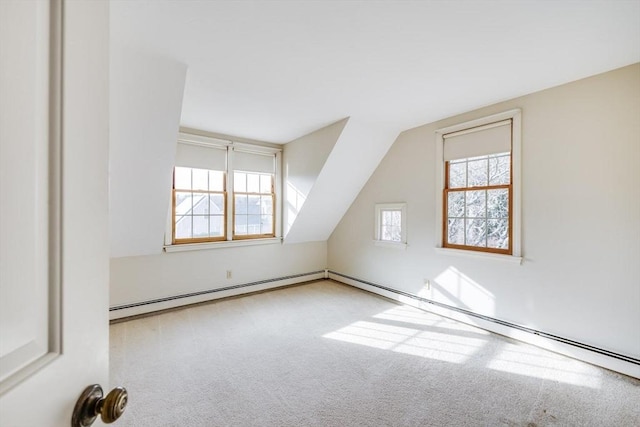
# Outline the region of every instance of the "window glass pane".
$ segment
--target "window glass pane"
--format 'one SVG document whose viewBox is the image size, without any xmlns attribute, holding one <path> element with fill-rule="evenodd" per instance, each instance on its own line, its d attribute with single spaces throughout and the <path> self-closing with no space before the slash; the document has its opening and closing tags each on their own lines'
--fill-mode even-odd
<svg viewBox="0 0 640 427">
<path fill-rule="evenodd" d="M 272 181 L 272 177 L 269 175 L 261 175 L 260 178 L 260 192 L 263 193 L 271 193 L 272 191 L 271 185 Z"/>
<path fill-rule="evenodd" d="M 453 217 L 463 217 L 465 210 L 465 192 L 461 191 L 457 191 L 455 192 L 449 192 L 447 196 L 448 198 L 447 216 L 450 218 Z"/>
<path fill-rule="evenodd" d="M 176 216 L 175 229 L 175 239 L 184 239 L 192 237 L 192 225 L 191 221 L 192 217 L 190 216 Z"/>
<path fill-rule="evenodd" d="M 241 172 L 234 172 L 234 191 L 239 192 L 246 192 L 246 174 Z"/>
<path fill-rule="evenodd" d="M 500 156 L 491 156 L 489 159 L 489 185 L 504 185 L 510 183 L 510 155 L 502 155 Z"/>
<path fill-rule="evenodd" d="M 209 216 L 202 216 L 193 216 L 193 237 L 198 238 L 209 237 Z"/>
<path fill-rule="evenodd" d="M 272 214 L 273 212 L 273 196 L 261 196 L 261 213 L 264 214 Z"/>
<path fill-rule="evenodd" d="M 468 162 L 468 187 L 477 186 L 486 186 L 488 183 L 488 158 L 483 158 L 475 160 Z"/>
<path fill-rule="evenodd" d="M 261 207 L 260 198 L 262 197 L 258 196 L 250 195 L 248 198 L 247 212 L 250 214 L 260 214 L 261 212 Z"/>
<path fill-rule="evenodd" d="M 448 219 L 448 229 L 447 238 L 449 244 L 464 245 L 465 241 L 464 240 L 464 219 Z"/>
<path fill-rule="evenodd" d="M 392 224 L 393 226 L 398 228 L 398 230 L 401 226 L 401 211 L 396 210 L 391 212 L 392 216 Z"/>
<path fill-rule="evenodd" d="M 193 185 L 193 190 L 208 190 L 208 179 L 209 171 L 202 169 L 192 169 Z"/>
<path fill-rule="evenodd" d="M 449 183 L 448 188 L 459 188 L 466 187 L 466 169 L 467 165 L 466 160 L 462 162 L 450 162 L 449 167 Z"/>
<path fill-rule="evenodd" d="M 220 237 L 224 236 L 224 217 L 220 215 L 214 215 L 209 217 L 209 226 L 210 228 L 209 233 L 210 237 Z"/>
<path fill-rule="evenodd" d="M 387 210 L 382 210 L 381 213 L 382 217 L 381 218 L 381 223 L 383 227 L 391 225 L 392 221 L 391 216 L 391 211 Z"/>
<path fill-rule="evenodd" d="M 209 199 L 208 194 L 204 193 L 193 193 L 193 214 L 205 215 L 209 213 Z"/>
<path fill-rule="evenodd" d="M 466 245 L 473 246 L 482 247 L 486 247 L 486 237 L 487 233 L 486 224 L 486 220 L 482 219 L 468 219 L 467 222 L 465 237 L 466 241 Z"/>
<path fill-rule="evenodd" d="M 261 226 L 261 215 L 247 215 L 247 234 L 260 234 Z"/>
<path fill-rule="evenodd" d="M 191 189 L 191 169 L 183 167 L 175 167 L 175 177 L 174 188 L 179 189 Z"/>
<path fill-rule="evenodd" d="M 209 191 L 224 191 L 224 172 L 220 171 L 209 171 Z"/>
<path fill-rule="evenodd" d="M 381 233 L 381 240 L 387 241 L 391 241 L 392 237 L 391 235 L 391 231 L 389 226 L 382 226 Z"/>
<path fill-rule="evenodd" d="M 402 240 L 402 236 L 400 232 L 400 227 L 390 226 L 389 227 L 385 227 L 382 234 L 384 236 L 382 240 L 388 240 L 392 242 L 399 242 Z"/>
<path fill-rule="evenodd" d="M 179 215 L 185 214 L 190 212 L 192 208 L 192 193 L 188 192 L 180 192 L 176 191 L 175 196 L 176 199 L 175 204 L 176 214 Z"/>
<path fill-rule="evenodd" d="M 486 216 L 486 190 L 479 190 L 477 191 L 466 191 L 466 217 L 473 218 L 481 218 Z"/>
<path fill-rule="evenodd" d="M 246 235 L 247 233 L 247 216 L 245 215 L 236 215 L 235 218 L 235 229 L 234 233 L 238 235 Z"/>
<path fill-rule="evenodd" d="M 210 211 L 208 211 L 212 214 L 224 214 L 224 198 L 222 194 L 210 194 L 209 197 L 210 207 Z"/>
<path fill-rule="evenodd" d="M 508 189 L 497 189 L 493 190 L 487 190 L 487 214 L 488 218 L 508 218 L 509 214 L 509 208 Z"/>
<path fill-rule="evenodd" d="M 261 218 L 261 229 L 260 233 L 263 234 L 271 234 L 273 233 L 272 220 L 272 216 L 270 215 L 262 215 Z"/>
<path fill-rule="evenodd" d="M 244 195 L 236 195 L 235 198 L 235 214 L 238 215 L 246 214 L 247 212 L 248 196 Z"/>
<path fill-rule="evenodd" d="M 508 219 L 489 219 L 487 227 L 488 227 L 487 234 L 487 246 L 491 248 L 508 249 L 509 236 L 508 233 Z"/>
<path fill-rule="evenodd" d="M 247 174 L 247 190 L 245 191 L 252 193 L 259 193 L 260 191 L 260 176 L 257 174 Z"/>
</svg>

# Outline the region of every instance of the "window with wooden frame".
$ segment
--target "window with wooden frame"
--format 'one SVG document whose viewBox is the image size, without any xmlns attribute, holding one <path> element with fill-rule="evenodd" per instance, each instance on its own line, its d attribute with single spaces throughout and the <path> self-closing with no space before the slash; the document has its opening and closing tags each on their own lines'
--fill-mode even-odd
<svg viewBox="0 0 640 427">
<path fill-rule="evenodd" d="M 509 119 L 443 135 L 444 143 L 445 178 L 443 196 L 443 247 L 511 255 L 513 251 L 513 222 L 512 217 L 513 207 L 512 142 L 512 120 Z"/>
<path fill-rule="evenodd" d="M 225 185 L 225 171 L 220 171 L 183 167 L 175 167 L 174 172 L 173 201 L 173 243 L 189 243 L 226 240 L 225 205 L 226 196 Z"/>
<path fill-rule="evenodd" d="M 236 171 L 234 175 L 234 239 L 241 239 L 261 237 L 275 237 L 275 221 L 274 217 L 275 205 L 274 174 Z"/>
<path fill-rule="evenodd" d="M 233 239 L 237 240 L 246 239 L 275 237 L 275 205 L 276 201 L 275 184 L 276 159 L 273 153 L 263 153 L 235 147 L 232 152 L 233 184 Z"/>
<path fill-rule="evenodd" d="M 244 244 L 250 244 L 249 239 L 266 239 L 278 236 L 281 229 L 277 216 L 280 209 L 277 204 L 278 189 L 281 185 L 278 173 L 281 152 L 279 148 L 220 140 L 208 137 L 181 133 L 177 146 L 171 200 L 171 210 L 164 247 L 168 250 L 173 246 L 178 247 L 185 244 L 245 240 Z"/>
<path fill-rule="evenodd" d="M 227 152 L 226 148 L 218 148 L 200 144 L 179 143 L 177 148 L 176 163 L 174 170 L 172 196 L 172 244 L 209 242 L 226 240 L 226 158 Z"/>
</svg>

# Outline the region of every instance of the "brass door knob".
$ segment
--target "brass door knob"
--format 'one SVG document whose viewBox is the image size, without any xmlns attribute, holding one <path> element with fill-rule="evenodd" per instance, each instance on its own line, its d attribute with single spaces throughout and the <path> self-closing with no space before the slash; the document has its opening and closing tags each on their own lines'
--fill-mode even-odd
<svg viewBox="0 0 640 427">
<path fill-rule="evenodd" d="M 71 426 L 74 427 L 86 427 L 91 426 L 99 414 L 105 424 L 112 423 L 120 417 L 125 410 L 128 400 L 128 394 L 125 388 L 121 387 L 117 387 L 110 391 L 105 398 L 103 395 L 103 390 L 100 385 L 94 384 L 85 389 L 77 401 L 73 412 Z"/>
</svg>

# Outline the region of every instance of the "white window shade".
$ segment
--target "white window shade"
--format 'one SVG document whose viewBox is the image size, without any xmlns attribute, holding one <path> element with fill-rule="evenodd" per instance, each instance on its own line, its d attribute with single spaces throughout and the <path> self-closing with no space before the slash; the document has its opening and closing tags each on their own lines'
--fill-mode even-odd
<svg viewBox="0 0 640 427">
<path fill-rule="evenodd" d="M 275 171 L 275 155 L 271 153 L 259 153 L 234 150 L 233 163 L 233 169 L 239 171 L 265 173 L 273 174 Z"/>
<path fill-rule="evenodd" d="M 185 167 L 223 171 L 226 171 L 226 148 L 221 147 L 179 142 L 177 145 L 176 160 L 175 165 L 179 167 Z"/>
<path fill-rule="evenodd" d="M 507 152 L 511 152 L 511 120 L 505 120 L 499 122 L 447 134 L 443 135 L 444 141 L 444 160 L 446 161 L 474 157 Z"/>
</svg>

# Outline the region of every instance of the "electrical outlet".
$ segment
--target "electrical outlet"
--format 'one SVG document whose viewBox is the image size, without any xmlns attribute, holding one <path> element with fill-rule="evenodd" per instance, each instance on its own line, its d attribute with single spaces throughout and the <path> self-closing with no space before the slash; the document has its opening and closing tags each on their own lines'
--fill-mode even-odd
<svg viewBox="0 0 640 427">
<path fill-rule="evenodd" d="M 232 270 L 227 270 L 226 273 L 226 277 L 227 279 L 231 279 L 232 277 Z"/>
</svg>

